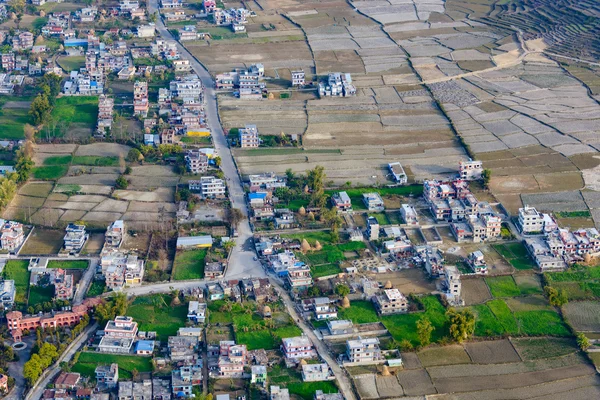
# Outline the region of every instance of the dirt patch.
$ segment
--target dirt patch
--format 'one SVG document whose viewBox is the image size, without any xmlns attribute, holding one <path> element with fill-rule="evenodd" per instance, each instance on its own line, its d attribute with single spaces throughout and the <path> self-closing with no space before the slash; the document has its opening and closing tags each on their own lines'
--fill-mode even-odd
<svg viewBox="0 0 600 400">
<path fill-rule="evenodd" d="M 422 368 L 422 365 L 417 354 L 413 352 L 408 352 L 406 353 L 401 353 L 401 357 L 403 361 L 404 368 L 407 369 L 418 369 Z"/>
<path fill-rule="evenodd" d="M 471 363 L 471 360 L 469 356 L 461 345 L 451 345 L 449 346 L 427 348 L 417 353 L 421 362 L 424 367 L 458 364 L 464 364 Z"/>
<path fill-rule="evenodd" d="M 355 378 L 355 382 L 359 395 L 361 399 L 376 399 L 380 397 L 377 391 L 377 387 L 375 379 L 375 375 L 369 374 L 365 375 L 362 375 Z"/>
<path fill-rule="evenodd" d="M 158 188 L 157 190 L 145 192 L 130 190 L 117 190 L 114 192 L 114 196 L 119 199 L 136 201 L 149 202 L 173 202 L 174 190 L 171 188 Z"/>
<path fill-rule="evenodd" d="M 580 302 L 570 302 L 562 308 L 568 320 L 577 331 L 581 331 L 600 332 L 600 303 L 589 301 L 584 301 Z"/>
<path fill-rule="evenodd" d="M 508 363 L 522 361 L 512 345 L 508 340 L 504 339 L 504 340 L 467 343 L 465 346 L 466 350 L 474 364 L 481 364 Z"/>
<path fill-rule="evenodd" d="M 418 396 L 430 394 L 435 394 L 436 390 L 426 370 L 422 369 L 412 370 L 398 372 L 397 377 L 398 381 L 404 390 L 404 394 L 407 396 Z"/>
<path fill-rule="evenodd" d="M 35 153 L 45 153 L 68 154 L 73 153 L 77 146 L 74 144 L 36 144 L 34 147 Z"/>
<path fill-rule="evenodd" d="M 63 213 L 63 214 L 60 219 L 61 221 L 72 222 L 82 219 L 85 214 L 87 213 L 86 211 L 74 210 L 68 210 Z"/>
<path fill-rule="evenodd" d="M 105 198 L 100 204 L 93 209 L 93 211 L 119 212 L 122 213 L 127 211 L 129 203 L 126 201 L 122 201 L 111 199 Z"/>
<path fill-rule="evenodd" d="M 99 255 L 103 247 L 105 238 L 104 233 L 92 233 L 82 251 L 83 254 L 90 255 Z"/>
<path fill-rule="evenodd" d="M 53 183 L 28 182 L 20 188 L 19 193 L 20 195 L 46 198 L 49 194 L 53 187 Z"/>
<path fill-rule="evenodd" d="M 61 248 L 63 243 L 64 232 L 60 230 L 36 228 L 24 245 L 19 255 L 57 254 Z"/>
<path fill-rule="evenodd" d="M 75 156 L 96 156 L 113 157 L 117 157 L 122 153 L 125 157 L 131 148 L 131 147 L 115 143 L 95 143 L 87 145 L 80 145 L 77 149 Z"/>
<path fill-rule="evenodd" d="M 398 289 L 403 293 L 407 295 L 411 293 L 419 294 L 426 293 L 430 293 L 435 290 L 435 283 L 428 278 L 422 268 L 416 268 L 412 269 L 404 269 L 393 273 L 383 274 L 377 274 L 377 280 L 384 281 L 390 280 L 394 287 Z"/>
<path fill-rule="evenodd" d="M 395 376 L 377 376 L 376 379 L 377 390 L 381 398 L 390 397 L 395 397 L 403 395 L 403 389 Z"/>
<path fill-rule="evenodd" d="M 488 287 L 483 279 L 462 279 L 462 296 L 466 306 L 483 303 L 492 298 L 491 294 Z"/>
<path fill-rule="evenodd" d="M 117 212 L 105 212 L 93 211 L 87 213 L 83 218 L 84 221 L 95 221 L 108 222 L 112 222 L 116 220 L 121 219 L 122 214 Z"/>
<path fill-rule="evenodd" d="M 127 234 L 123 240 L 122 249 L 136 251 L 140 254 L 145 255 L 148 249 L 150 242 L 151 235 L 149 233 L 141 232 L 137 232 L 134 236 Z M 127 224 L 125 229 L 130 229 L 129 223 Z"/>
</svg>

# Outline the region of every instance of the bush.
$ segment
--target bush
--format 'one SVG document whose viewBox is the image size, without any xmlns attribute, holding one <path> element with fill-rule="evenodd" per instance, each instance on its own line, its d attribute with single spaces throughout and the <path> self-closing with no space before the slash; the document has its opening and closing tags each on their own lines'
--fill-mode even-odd
<svg viewBox="0 0 600 400">
<path fill-rule="evenodd" d="M 119 189 L 127 189 L 129 182 L 124 176 L 125 175 L 121 175 L 117 178 L 116 183 L 116 188 Z"/>
</svg>

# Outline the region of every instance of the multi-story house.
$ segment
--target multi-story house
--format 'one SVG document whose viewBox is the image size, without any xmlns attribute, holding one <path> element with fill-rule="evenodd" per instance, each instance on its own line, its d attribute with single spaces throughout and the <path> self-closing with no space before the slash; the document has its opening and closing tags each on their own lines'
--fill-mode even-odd
<svg viewBox="0 0 600 400">
<path fill-rule="evenodd" d="M 84 245 L 88 238 L 84 225 L 79 225 L 71 223 L 66 227 L 66 234 L 64 237 L 64 249 L 71 253 L 79 253 L 82 249 Z"/>
<path fill-rule="evenodd" d="M 34 35 L 31 33 L 26 31 L 21 33 L 13 38 L 13 50 L 18 51 L 28 50 L 32 48 L 34 44 Z"/>
<path fill-rule="evenodd" d="M 292 86 L 297 87 L 303 87 L 305 84 L 305 72 L 302 70 L 293 70 L 295 71 L 291 71 L 292 85 Z"/>
<path fill-rule="evenodd" d="M 463 304 L 461 297 L 461 289 L 462 287 L 460 279 L 460 273 L 457 267 L 452 265 L 445 265 L 443 268 L 443 277 L 442 286 L 445 293 L 447 299 L 450 304 L 454 305 L 459 306 Z"/>
<path fill-rule="evenodd" d="M 309 266 L 304 265 L 299 265 L 288 268 L 287 273 L 287 282 L 291 289 L 301 289 L 306 288 L 312 285 L 313 281 L 311 275 Z"/>
<path fill-rule="evenodd" d="M 371 193 L 363 193 L 363 201 L 368 210 L 368 211 L 381 212 L 385 209 L 383 200 L 379 194 L 380 193 L 373 192 Z"/>
<path fill-rule="evenodd" d="M 282 339 L 282 344 L 281 349 L 287 361 L 294 363 L 298 363 L 300 359 L 307 359 L 314 358 L 318 355 L 310 339 L 306 335 L 295 337 Z"/>
<path fill-rule="evenodd" d="M 214 199 L 215 198 L 221 198 L 225 197 L 226 187 L 225 182 L 221 179 L 217 178 L 213 176 L 206 176 L 200 178 L 200 189 L 202 197 Z"/>
<path fill-rule="evenodd" d="M 366 234 L 367 240 L 371 241 L 378 240 L 379 238 L 380 227 L 378 222 L 376 218 L 370 215 L 367 219 L 367 225 Z"/>
<path fill-rule="evenodd" d="M 113 363 L 109 365 L 100 365 L 96 367 L 95 371 L 96 381 L 102 390 L 104 388 L 111 389 L 117 387 L 119 376 L 119 368 L 117 363 Z"/>
<path fill-rule="evenodd" d="M 209 14 L 214 12 L 216 8 L 216 1 L 214 0 L 203 0 L 203 6 L 205 13 Z"/>
<path fill-rule="evenodd" d="M 206 303 L 200 303 L 199 301 L 191 300 L 188 305 L 188 312 L 187 316 L 188 320 L 197 324 L 200 323 L 204 323 L 206 318 L 206 313 L 207 307 Z"/>
<path fill-rule="evenodd" d="M 118 291 L 125 287 L 133 287 L 141 285 L 145 271 L 144 262 L 134 255 L 130 254 L 128 255 L 121 252 L 113 251 L 102 255 L 100 262 L 101 272 L 105 279 L 106 285 L 109 289 Z"/>
<path fill-rule="evenodd" d="M 249 175 L 248 177 L 249 181 L 250 191 L 255 192 L 261 190 L 271 190 L 275 189 L 279 187 L 286 187 L 287 183 L 285 177 L 279 176 L 272 172 L 265 172 L 265 173 Z"/>
<path fill-rule="evenodd" d="M 542 214 L 538 212 L 535 208 L 527 205 L 523 208 L 519 208 L 518 225 L 520 229 L 523 234 L 527 234 L 542 233 L 544 229 L 544 218 Z"/>
<path fill-rule="evenodd" d="M 468 255 L 467 259 L 467 263 L 473 272 L 477 274 L 488 274 L 487 264 L 483 254 L 480 250 L 476 250 Z"/>
<path fill-rule="evenodd" d="M 186 151 L 185 160 L 187 168 L 190 172 L 194 174 L 203 173 L 207 171 L 208 167 L 208 157 L 203 153 L 199 150 L 194 149 Z"/>
<path fill-rule="evenodd" d="M 144 25 L 139 25 L 137 28 L 137 36 L 140 38 L 150 38 L 154 37 L 155 33 L 155 25 L 151 23 L 152 24 Z"/>
<path fill-rule="evenodd" d="M 0 302 L 4 309 L 10 309 L 13 307 L 15 298 L 16 290 L 14 280 L 0 280 Z"/>
<path fill-rule="evenodd" d="M 73 275 L 69 274 L 63 269 L 57 268 L 59 269 L 53 269 L 52 274 L 52 283 L 54 286 L 54 297 L 58 300 L 63 300 L 67 301 L 72 299 L 74 294 L 74 284 Z"/>
<path fill-rule="evenodd" d="M 406 313 L 408 310 L 408 301 L 406 297 L 397 289 L 386 289 L 382 294 L 374 295 L 373 300 L 374 304 L 379 314 L 384 315 L 391 314 Z"/>
<path fill-rule="evenodd" d="M 172 394 L 178 398 L 183 397 L 182 392 L 185 397 L 192 397 L 193 386 L 197 386 L 202 385 L 202 368 L 199 366 L 183 366 L 178 369 L 173 369 L 171 376 Z"/>
<path fill-rule="evenodd" d="M 280 386 L 271 386 L 270 389 L 270 400 L 290 400 L 290 398 L 289 389 L 285 388 L 281 388 Z"/>
<path fill-rule="evenodd" d="M 124 222 L 123 220 L 116 220 L 110 225 L 109 225 L 105 234 L 105 247 L 117 249 L 121 246 L 123 239 L 125 231 Z"/>
<path fill-rule="evenodd" d="M 0 225 L 1 223 L 0 232 L 1 232 L 0 241 L 1 248 L 9 252 L 16 252 L 23 243 L 25 239 L 23 224 L 13 221 L 8 221 L 0 219 Z"/>
<path fill-rule="evenodd" d="M 288 269 L 301 264 L 297 259 L 292 251 L 286 250 L 282 252 L 272 255 L 269 259 L 270 265 L 273 271 L 278 275 L 283 276 L 287 275 Z"/>
<path fill-rule="evenodd" d="M 114 99 L 103 94 L 99 96 L 98 111 L 98 115 L 97 132 L 102 135 L 106 134 L 107 129 L 109 132 L 112 126 L 113 117 Z"/>
<path fill-rule="evenodd" d="M 126 316 L 118 316 L 113 320 L 108 321 L 104 329 L 104 336 L 116 338 L 128 338 L 135 339 L 137 335 L 138 329 L 138 324 L 134 321 L 132 317 Z"/>
<path fill-rule="evenodd" d="M 338 315 L 337 312 L 337 308 L 334 303 L 327 297 L 318 297 L 302 300 L 301 305 L 303 312 L 310 312 L 314 313 L 315 319 L 320 320 L 336 319 Z"/>
<path fill-rule="evenodd" d="M 566 257 L 560 253 L 562 253 L 563 245 L 558 238 L 552 237 L 545 239 L 538 237 L 525 239 L 525 246 L 536 265 L 541 272 L 547 272 L 560 271 L 567 268 Z"/>
<path fill-rule="evenodd" d="M 482 162 L 469 159 L 468 161 L 459 161 L 459 178 L 466 180 L 474 180 L 481 179 L 483 171 Z"/>
<path fill-rule="evenodd" d="M 144 81 L 137 81 L 134 85 L 134 114 L 139 115 L 146 116 L 148 112 L 149 108 L 148 95 L 148 83 Z"/>
<path fill-rule="evenodd" d="M 251 366 L 251 383 L 259 385 L 266 385 L 267 379 L 267 367 L 263 365 L 255 365 Z"/>
<path fill-rule="evenodd" d="M 302 378 L 304 382 L 315 382 L 322 381 L 335 380 L 335 377 L 328 364 L 326 363 L 321 363 L 319 364 L 308 364 L 302 365 Z"/>
<path fill-rule="evenodd" d="M 12 337 L 15 342 L 21 342 L 23 330 L 35 331 L 35 329 L 39 327 L 43 329 L 48 328 L 53 328 L 76 325 L 88 311 L 88 306 L 84 304 L 73 306 L 70 311 L 55 312 L 46 314 L 26 315 L 25 317 L 20 311 L 12 311 L 6 314 L 7 325 Z"/>
<path fill-rule="evenodd" d="M 203 86 L 200 80 L 197 75 L 192 74 L 178 79 L 170 82 L 170 88 L 171 94 L 173 98 L 181 99 L 185 101 L 197 103 L 202 99 L 203 91 Z"/>
<path fill-rule="evenodd" d="M 133 10 L 140 8 L 139 3 L 137 0 L 120 0 L 119 4 L 119 8 L 122 13 L 128 13 Z"/>
<path fill-rule="evenodd" d="M 389 163 L 388 166 L 391 176 L 392 175 L 393 179 L 397 184 L 401 184 L 402 185 L 407 183 L 408 182 L 406 173 L 405 172 L 400 162 L 396 162 L 392 163 Z"/>
<path fill-rule="evenodd" d="M 247 349 L 246 345 L 236 345 L 234 341 L 221 341 L 219 346 L 218 375 L 221 377 L 227 377 L 231 378 L 236 377 L 241 377 L 243 374 L 244 368 L 247 364 Z"/>
<path fill-rule="evenodd" d="M 419 224 L 416 210 L 415 209 L 412 205 L 406 204 L 401 204 L 400 214 L 405 224 L 410 225 L 417 225 Z"/>
<path fill-rule="evenodd" d="M 245 128 L 239 128 L 239 140 L 241 148 L 254 148 L 259 147 L 260 141 L 258 131 L 256 125 L 250 125 L 246 124 Z"/>
<path fill-rule="evenodd" d="M 181 336 L 170 336 L 168 339 L 168 348 L 171 361 L 176 362 L 183 362 L 189 365 L 196 363 L 199 356 L 198 352 L 199 344 L 199 337 L 195 336 Z"/>
<path fill-rule="evenodd" d="M 364 338 L 366 339 L 348 340 L 347 343 L 347 347 L 346 354 L 350 363 L 370 363 L 379 361 L 383 359 L 379 343 L 380 345 L 379 338 Z"/>
<path fill-rule="evenodd" d="M 1 59 L 2 63 L 2 66 L 3 70 L 9 72 L 14 70 L 15 68 L 15 61 L 16 63 L 15 55 L 12 51 L 8 53 L 2 53 Z"/>
<path fill-rule="evenodd" d="M 331 199 L 332 205 L 336 208 L 338 212 L 343 212 L 352 211 L 352 205 L 351 200 L 346 191 L 334 193 Z"/>
</svg>

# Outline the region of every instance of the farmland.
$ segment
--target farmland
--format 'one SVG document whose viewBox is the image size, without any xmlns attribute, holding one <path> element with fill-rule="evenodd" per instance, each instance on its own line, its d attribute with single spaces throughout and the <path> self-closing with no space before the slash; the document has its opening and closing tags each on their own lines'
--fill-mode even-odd
<svg viewBox="0 0 600 400">
<path fill-rule="evenodd" d="M 177 280 L 200 279 L 204 277 L 205 258 L 207 253 L 207 249 L 192 249 L 194 250 L 178 251 L 175 258 L 174 267 L 173 279 Z"/>
<path fill-rule="evenodd" d="M 81 352 L 71 370 L 87 377 L 95 378 L 95 368 L 99 365 L 117 363 L 119 366 L 119 380 L 126 380 L 131 379 L 134 371 L 141 372 L 152 372 L 152 362 L 150 357 L 127 355 L 120 355 L 106 354 L 87 352 Z"/>
<path fill-rule="evenodd" d="M 170 295 L 157 295 L 142 296 L 135 298 L 133 302 L 128 306 L 127 315 L 133 317 L 139 325 L 139 329 L 143 331 L 153 331 L 157 333 L 157 338 L 162 341 L 166 341 L 169 336 L 175 336 L 179 328 L 185 325 L 187 318 L 187 305 L 175 302 Z"/>
<path fill-rule="evenodd" d="M 6 262 L 3 273 L 3 278 L 6 279 L 14 280 L 16 292 L 15 297 L 15 302 L 19 305 L 23 305 L 27 304 L 27 296 L 29 285 L 29 278 L 30 274 L 28 270 L 29 260 L 10 260 Z"/>
</svg>

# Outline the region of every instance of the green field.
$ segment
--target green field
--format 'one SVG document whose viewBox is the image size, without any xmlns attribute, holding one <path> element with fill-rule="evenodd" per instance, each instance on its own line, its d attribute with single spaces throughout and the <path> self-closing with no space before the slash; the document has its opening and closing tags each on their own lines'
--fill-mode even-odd
<svg viewBox="0 0 600 400">
<path fill-rule="evenodd" d="M 339 319 L 351 320 L 354 324 L 370 323 L 379 321 L 379 317 L 372 302 L 364 300 L 359 300 L 355 301 L 352 301 L 350 308 L 340 308 L 338 311 L 338 315 Z"/>
<path fill-rule="evenodd" d="M 0 101 L 0 125 L 3 129 L 0 129 L 0 139 L 15 140 L 19 140 L 24 138 L 24 127 L 26 123 L 33 124 L 29 113 L 29 107 L 21 108 L 8 108 L 4 107 L 5 101 Z M 26 98 L 18 98 L 17 101 L 26 101 L 31 100 Z"/>
<path fill-rule="evenodd" d="M 515 269 L 522 270 L 533 269 L 535 266 L 528 254 L 526 249 L 522 243 L 518 242 L 519 243 L 515 243 L 495 244 L 491 246 L 510 263 Z"/>
<path fill-rule="evenodd" d="M 112 157 L 90 156 L 74 156 L 72 160 L 72 165 L 96 166 L 119 166 L 119 157 Z"/>
<path fill-rule="evenodd" d="M 51 268 L 72 269 L 85 269 L 89 266 L 89 262 L 85 260 L 50 260 L 48 263 L 47 268 Z"/>
<path fill-rule="evenodd" d="M 106 285 L 105 281 L 101 280 L 94 280 L 90 286 L 86 294 L 86 297 L 95 297 L 99 296 L 104 293 L 106 289 Z"/>
<path fill-rule="evenodd" d="M 60 178 L 66 174 L 68 170 L 68 165 L 52 165 L 54 166 L 34 167 L 32 171 L 34 179 L 43 180 L 56 180 Z"/>
<path fill-rule="evenodd" d="M 71 163 L 72 159 L 72 155 L 67 155 L 63 156 L 53 156 L 45 158 L 43 164 L 47 166 L 63 165 L 67 165 Z"/>
<path fill-rule="evenodd" d="M 573 338 L 520 338 L 511 340 L 524 361 L 537 360 L 547 358 L 559 357 L 576 352 L 579 350 L 575 341 Z"/>
<path fill-rule="evenodd" d="M 374 217 L 380 225 L 388 225 L 390 224 L 385 213 L 372 213 L 367 215 L 370 217 Z"/>
<path fill-rule="evenodd" d="M 337 192 L 341 191 L 345 191 L 351 199 L 353 210 L 366 210 L 363 200 L 363 193 L 379 193 L 383 198 L 391 196 L 418 196 L 422 195 L 423 191 L 422 185 L 408 185 L 406 186 L 376 188 L 354 188 L 334 190 L 326 190 L 325 194 L 332 195 Z M 388 224 L 387 219 L 385 224 Z"/>
<path fill-rule="evenodd" d="M 270 383 L 288 388 L 290 393 L 304 400 L 312 400 L 316 390 L 321 390 L 325 393 L 338 393 L 339 391 L 335 383 L 330 381 L 316 382 L 302 382 L 302 378 L 300 373 L 293 369 L 284 368 L 279 365 L 276 365 L 268 372 Z"/>
<path fill-rule="evenodd" d="M 29 291 L 28 306 L 34 306 L 37 304 L 39 304 L 52 301 L 54 294 L 54 285 L 49 285 L 45 287 L 37 286 L 31 286 Z"/>
<path fill-rule="evenodd" d="M 176 280 L 203 279 L 204 275 L 205 258 L 207 253 L 207 249 L 192 249 L 194 250 L 178 251 L 175 258 L 174 265 L 173 279 Z"/>
<path fill-rule="evenodd" d="M 590 211 L 586 210 L 584 211 L 579 211 L 561 212 L 557 212 L 555 213 L 558 218 L 588 218 L 592 217 Z"/>
<path fill-rule="evenodd" d="M 509 275 L 510 276 L 502 276 L 485 278 L 485 281 L 488 286 L 493 297 L 499 298 L 500 297 L 512 297 L 521 295 L 521 291 L 517 286 L 513 277 Z"/>
<path fill-rule="evenodd" d="M 55 105 L 51 113 L 51 118 L 56 121 L 60 121 L 67 124 L 79 124 L 93 129 L 97 121 L 98 109 L 98 97 L 92 96 L 72 96 L 70 97 L 65 97 L 57 98 Z"/>
<path fill-rule="evenodd" d="M 150 357 L 123 355 L 118 355 L 88 352 L 81 352 L 77 361 L 71 368 L 72 372 L 77 372 L 86 377 L 95 378 L 95 368 L 99 365 L 103 365 L 115 363 L 119 364 L 119 380 L 132 380 L 132 370 L 140 372 L 152 372 L 152 361 Z"/>
<path fill-rule="evenodd" d="M 407 314 L 399 314 L 381 317 L 381 320 L 395 340 L 399 342 L 405 339 L 410 341 L 414 346 L 419 344 L 416 325 L 419 320 L 424 317 L 430 320 L 434 328 L 431 340 L 435 342 L 448 335 L 448 320 L 445 314 L 446 310 L 437 297 L 433 296 L 426 296 L 419 299 L 426 311 Z"/>
<path fill-rule="evenodd" d="M 323 264 L 318 266 L 310 266 L 311 274 L 314 278 L 318 278 L 338 274 L 342 272 L 341 268 L 335 264 Z"/>
<path fill-rule="evenodd" d="M 545 273 L 544 276 L 547 284 L 557 289 L 564 289 L 567 293 L 569 300 L 600 299 L 600 266 L 592 267 L 587 267 L 576 264 L 565 272 L 559 272 Z"/>
<path fill-rule="evenodd" d="M 23 305 L 27 304 L 27 293 L 29 285 L 30 273 L 28 270 L 29 260 L 8 260 L 3 271 L 3 278 L 9 280 L 14 280 L 16 292 L 15 301 L 18 305 Z"/>
<path fill-rule="evenodd" d="M 85 56 L 69 56 L 65 57 L 59 57 L 57 60 L 58 65 L 67 72 L 75 71 L 79 71 L 80 68 L 85 67 Z"/>
<path fill-rule="evenodd" d="M 139 330 L 144 331 L 155 331 L 159 340 L 166 341 L 169 336 L 175 336 L 179 328 L 184 326 L 187 319 L 187 304 L 172 305 L 172 296 L 164 294 L 153 294 L 155 295 L 141 296 L 136 298 L 127 310 L 127 315 L 133 317 L 135 321 L 139 323 Z"/>
<path fill-rule="evenodd" d="M 311 246 L 314 246 L 316 241 L 319 241 L 321 245 L 331 244 L 331 239 L 329 231 L 312 231 L 308 232 L 289 234 L 282 234 L 281 237 L 282 238 L 301 241 L 305 238 Z"/>
</svg>

